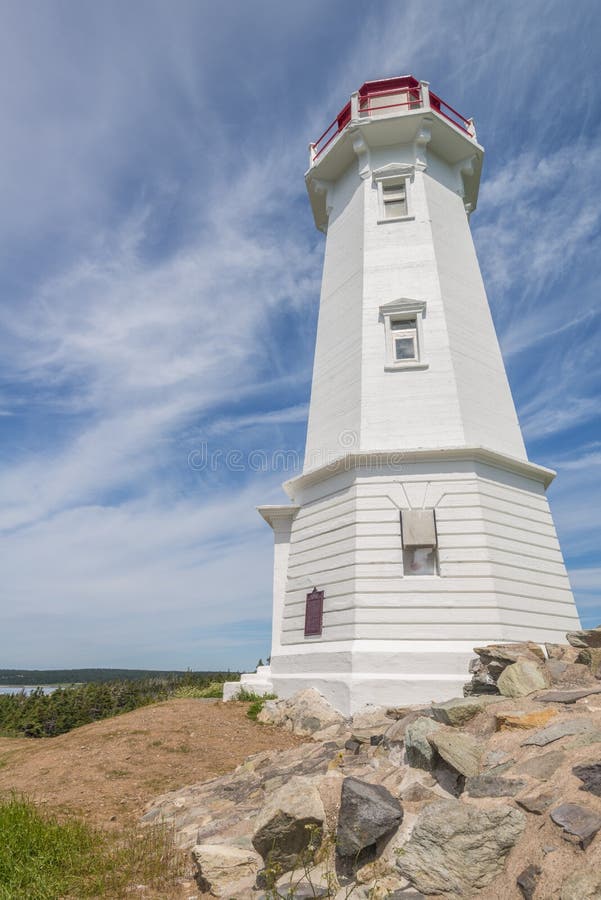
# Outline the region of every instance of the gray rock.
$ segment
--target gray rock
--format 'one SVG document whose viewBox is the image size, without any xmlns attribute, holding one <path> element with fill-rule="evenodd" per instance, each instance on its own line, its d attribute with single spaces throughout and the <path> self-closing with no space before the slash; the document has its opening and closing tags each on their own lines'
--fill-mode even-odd
<svg viewBox="0 0 601 900">
<path fill-rule="evenodd" d="M 551 819 L 565 831 L 568 836 L 575 836 L 583 850 L 587 847 L 601 828 L 601 816 L 591 810 L 574 803 L 565 803 L 550 812 Z"/>
<path fill-rule="evenodd" d="M 577 776 L 583 783 L 580 789 L 589 792 L 596 796 L 601 797 L 601 762 L 575 766 L 572 770 L 573 774 Z"/>
<path fill-rule="evenodd" d="M 601 674 L 601 648 L 586 648 L 579 651 L 576 663 L 585 665 L 595 677 L 599 678 Z"/>
<path fill-rule="evenodd" d="M 408 727 L 420 718 L 424 718 L 432 720 L 429 708 L 426 710 L 421 709 L 412 711 L 394 721 L 388 727 L 384 733 L 384 738 L 390 743 L 402 743 L 405 739 L 405 735 Z"/>
<path fill-rule="evenodd" d="M 477 798 L 514 796 L 522 790 L 526 785 L 526 781 L 519 779 L 514 779 L 504 778 L 497 775 L 487 774 L 466 778 L 465 789 L 471 797 Z"/>
<path fill-rule="evenodd" d="M 567 633 L 566 637 L 568 641 L 573 647 L 582 648 L 601 648 L 601 626 L 595 627 L 597 628 L 585 630 Z"/>
<path fill-rule="evenodd" d="M 344 857 L 355 857 L 365 848 L 374 844 L 380 838 L 396 829 L 403 819 L 403 809 L 400 803 L 381 785 L 370 784 L 353 777 L 346 777 L 343 782 L 336 841 L 337 852 Z"/>
<path fill-rule="evenodd" d="M 516 662 L 506 667 L 499 677 L 497 685 L 501 694 L 507 697 L 518 697 L 527 696 L 550 685 L 551 681 L 549 674 L 538 661 L 520 657 Z"/>
<path fill-rule="evenodd" d="M 514 761 L 509 754 L 502 750 L 497 749 L 488 752 L 483 759 L 483 763 L 485 767 L 490 768 L 496 767 L 508 763 L 513 764 Z"/>
<path fill-rule="evenodd" d="M 538 880 L 542 871 L 540 867 L 531 863 L 517 876 L 517 885 L 525 900 L 533 900 Z"/>
<path fill-rule="evenodd" d="M 461 775 L 466 776 L 476 776 L 480 771 L 483 748 L 480 742 L 470 734 L 452 731 L 441 731 L 427 736 L 427 740 L 449 766 Z"/>
<path fill-rule="evenodd" d="M 514 767 L 514 773 L 529 775 L 543 781 L 548 780 L 565 760 L 567 756 L 561 751 L 550 751 L 550 752 L 540 755 L 519 764 Z"/>
<path fill-rule="evenodd" d="M 594 730 L 589 732 L 585 732 L 575 737 L 563 746 L 567 750 L 578 749 L 582 747 L 597 743 L 601 743 L 601 731 L 596 731 Z"/>
<path fill-rule="evenodd" d="M 561 660 L 548 660 L 545 666 L 546 671 L 550 674 L 551 681 L 554 686 L 561 686 L 580 687 L 587 684 L 594 684 L 595 680 L 591 669 L 586 665 L 579 663 L 573 663 L 571 664 Z"/>
<path fill-rule="evenodd" d="M 409 840 L 402 849 L 397 862 L 398 867 L 417 889 L 425 894 L 453 893 L 460 896 L 468 895 L 490 884 L 503 869 L 505 858 L 521 835 L 525 824 L 525 814 L 509 806 L 500 805 L 487 809 L 482 809 L 453 800 L 430 804 L 420 815 Z"/>
<path fill-rule="evenodd" d="M 209 891 L 216 897 L 230 897 L 232 889 L 237 883 L 246 882 L 246 886 L 249 891 L 254 881 L 261 862 L 260 856 L 252 850 L 247 850 L 225 844 L 203 844 L 195 846 L 192 850 L 192 856 L 197 868 L 196 878 L 202 890 Z"/>
<path fill-rule="evenodd" d="M 568 644 L 561 644 L 545 643 L 545 647 L 549 659 L 560 660 L 569 663 L 576 662 L 579 652 L 577 648 L 575 648 Z"/>
<path fill-rule="evenodd" d="M 515 662 L 520 658 L 526 658 L 534 661 L 539 660 L 544 660 L 544 654 L 539 645 L 533 642 L 515 642 L 517 643 L 499 644 L 493 644 L 478 648 L 474 648 L 474 652 L 478 655 L 483 664 L 488 665 L 492 660 L 507 665 Z"/>
<path fill-rule="evenodd" d="M 405 733 L 405 748 L 409 765 L 429 771 L 433 770 L 435 763 L 435 752 L 427 740 L 427 736 L 440 730 L 442 726 L 430 718 L 420 716 L 407 726 Z"/>
<path fill-rule="evenodd" d="M 570 704 L 590 695 L 601 693 L 601 687 L 589 686 L 591 687 L 575 690 L 550 691 L 537 696 L 536 700 L 540 702 L 555 703 L 561 703 Z"/>
<path fill-rule="evenodd" d="M 598 900 L 601 896 L 601 869 L 594 865 L 584 870 L 580 866 L 566 878 L 561 887 L 560 900 Z"/>
<path fill-rule="evenodd" d="M 557 799 L 555 794 L 549 791 L 541 791 L 539 792 L 532 792 L 517 799 L 517 803 L 523 808 L 532 813 L 538 815 L 542 815 Z"/>
<path fill-rule="evenodd" d="M 381 733 L 387 729 L 391 724 L 392 718 L 387 715 L 387 708 L 369 705 L 357 711 L 352 718 L 352 730 L 371 730 L 377 733 Z"/>
<path fill-rule="evenodd" d="M 325 817 L 325 813 L 319 793 L 316 786 L 303 777 L 295 776 L 274 794 L 258 814 L 251 843 L 266 863 L 277 863 L 282 867 L 282 871 L 289 871 L 299 865 L 299 860 L 313 838 L 313 843 L 320 844 Z"/>
<path fill-rule="evenodd" d="M 310 735 L 334 725 L 341 725 L 344 721 L 342 715 L 335 710 L 316 689 L 310 688 L 296 693 L 292 697 L 277 701 L 268 701 L 259 714 L 258 721 L 264 724 L 270 724 L 286 728 L 296 734 L 303 735 Z"/>
<path fill-rule="evenodd" d="M 545 746 L 566 736 L 580 734 L 592 730 L 592 723 L 587 719 L 573 719 L 551 725 L 537 732 L 522 742 L 522 746 Z"/>
<path fill-rule="evenodd" d="M 499 696 L 471 696 L 473 697 L 455 698 L 442 703 L 433 703 L 431 708 L 433 717 L 436 721 L 449 726 L 457 727 L 461 726 L 481 712 L 491 703 L 499 702 L 502 698 Z"/>
</svg>

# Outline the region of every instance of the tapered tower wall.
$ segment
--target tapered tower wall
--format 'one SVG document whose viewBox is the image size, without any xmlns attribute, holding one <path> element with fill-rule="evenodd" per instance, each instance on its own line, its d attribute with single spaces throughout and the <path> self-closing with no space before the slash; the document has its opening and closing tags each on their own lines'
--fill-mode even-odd
<svg viewBox="0 0 601 900">
<path fill-rule="evenodd" d="M 364 85 L 334 122 L 335 133 L 312 148 L 307 183 L 317 226 L 327 234 L 304 472 L 284 485 L 292 504 L 259 508 L 276 537 L 271 668 L 249 677 L 250 686 L 287 696 L 304 687 L 316 687 L 340 710 L 349 714 L 366 703 L 393 704 L 419 703 L 459 695 L 475 645 L 499 641 L 557 641 L 580 624 L 545 492 L 555 473 L 528 461 L 469 228 L 469 215 L 476 205 L 482 154 L 472 124 L 430 93 L 427 84 L 408 77 Z M 383 96 L 385 107 L 373 106 Z"/>
</svg>

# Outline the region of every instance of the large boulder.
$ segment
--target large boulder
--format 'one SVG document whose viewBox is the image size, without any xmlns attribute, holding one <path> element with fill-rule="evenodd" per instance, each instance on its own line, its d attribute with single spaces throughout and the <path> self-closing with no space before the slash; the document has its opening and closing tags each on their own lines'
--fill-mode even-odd
<svg viewBox="0 0 601 900">
<path fill-rule="evenodd" d="M 432 733 L 427 736 L 427 740 L 445 762 L 455 771 L 463 776 L 477 776 L 480 771 L 483 748 L 481 742 L 471 735 L 462 732 L 445 730 L 436 733 Z"/>
<path fill-rule="evenodd" d="M 228 897 L 235 896 L 237 890 L 245 889 L 250 892 L 261 862 L 260 856 L 252 850 L 225 844 L 201 844 L 195 846 L 191 851 L 197 870 L 196 879 L 202 891 L 209 892 L 217 897 Z"/>
<path fill-rule="evenodd" d="M 579 843 L 582 849 L 586 849 L 601 828 L 601 815 L 588 808 L 572 803 L 564 803 L 551 811 L 550 816 L 554 823 L 563 828 L 565 839 L 574 839 Z"/>
<path fill-rule="evenodd" d="M 601 678 L 601 648 L 585 648 L 580 650 L 576 660 L 576 664 L 585 665 L 596 678 Z"/>
<path fill-rule="evenodd" d="M 582 648 L 601 648 L 601 625 L 591 629 L 567 633 L 566 637 L 568 641 L 573 647 Z"/>
<path fill-rule="evenodd" d="M 551 679 L 545 668 L 538 662 L 521 656 L 516 662 L 506 667 L 501 674 L 497 682 L 498 689 L 503 696 L 515 698 L 526 696 L 551 685 Z"/>
<path fill-rule="evenodd" d="M 336 842 L 337 852 L 344 857 L 357 857 L 360 852 L 397 828 L 403 820 L 403 809 L 399 801 L 383 786 L 370 784 L 353 777 L 348 777 L 343 781 Z"/>
<path fill-rule="evenodd" d="M 344 717 L 328 703 L 328 702 L 316 689 L 311 688 L 298 692 L 289 698 L 277 701 L 267 701 L 258 717 L 258 721 L 264 724 L 270 724 L 282 727 L 296 734 L 304 736 L 310 735 L 334 725 L 341 725 L 344 721 Z"/>
<path fill-rule="evenodd" d="M 499 702 L 502 698 L 499 696 L 467 696 L 469 697 L 456 698 L 440 703 L 433 703 L 431 707 L 432 716 L 437 721 L 443 724 L 455 727 L 460 727 L 485 709 L 489 704 Z"/>
<path fill-rule="evenodd" d="M 522 812 L 503 804 L 483 809 L 454 800 L 444 800 L 430 805 L 422 812 L 414 828 L 410 839 L 402 848 L 397 864 L 401 872 L 420 891 L 427 895 L 433 894 L 468 895 L 485 887 L 503 870 L 505 858 L 522 834 L 526 819 Z"/>
<path fill-rule="evenodd" d="M 430 771 L 435 767 L 436 753 L 428 741 L 428 736 L 440 730 L 444 726 L 428 717 L 420 716 L 407 726 L 405 733 L 405 749 L 409 766 Z"/>
<path fill-rule="evenodd" d="M 303 855 L 310 845 L 318 846 L 321 842 L 325 817 L 324 807 L 318 790 L 314 783 L 303 777 L 294 776 L 275 792 L 258 814 L 252 839 L 253 846 L 267 864 L 278 864 L 283 871 L 288 871 L 298 866 Z"/>
<path fill-rule="evenodd" d="M 509 644 L 494 644 L 473 649 L 478 658 L 471 661 L 469 668 L 473 680 L 464 686 L 464 694 L 467 696 L 485 694 L 499 694 L 498 681 L 505 668 L 521 659 L 526 659 L 534 663 L 542 663 L 544 659 L 544 654 L 539 645 L 532 642 L 518 642 Z"/>
</svg>

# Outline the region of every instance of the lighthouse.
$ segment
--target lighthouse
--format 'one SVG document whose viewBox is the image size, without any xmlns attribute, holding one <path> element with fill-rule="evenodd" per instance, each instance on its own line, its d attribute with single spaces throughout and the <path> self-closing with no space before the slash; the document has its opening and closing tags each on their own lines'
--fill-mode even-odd
<svg viewBox="0 0 601 900">
<path fill-rule="evenodd" d="M 284 484 L 290 503 L 258 508 L 275 533 L 271 665 L 243 678 L 249 687 L 286 697 L 307 686 L 315 688 L 346 715 L 368 704 L 415 704 L 460 695 L 474 646 L 494 642 L 561 640 L 580 624 L 545 491 L 555 472 L 528 460 L 468 223 L 476 207 L 483 156 L 473 121 L 459 114 L 423 81 L 407 76 L 364 83 L 311 148 L 306 184 L 316 226 L 325 236 L 325 253 L 303 473 Z"/>
</svg>

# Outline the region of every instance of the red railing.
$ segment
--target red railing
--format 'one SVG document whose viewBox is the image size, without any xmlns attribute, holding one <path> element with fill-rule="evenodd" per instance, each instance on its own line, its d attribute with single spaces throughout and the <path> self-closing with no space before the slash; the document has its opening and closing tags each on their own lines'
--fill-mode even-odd
<svg viewBox="0 0 601 900">
<path fill-rule="evenodd" d="M 316 159 L 329 145 L 351 120 L 351 103 L 349 101 L 318 139 L 311 145 L 313 149 L 313 159 Z"/>
<path fill-rule="evenodd" d="M 430 103 L 432 108 L 446 119 L 466 133 L 471 136 L 471 121 L 465 117 L 431 91 L 430 92 Z"/>
<path fill-rule="evenodd" d="M 358 91 L 357 110 L 359 117 L 368 117 L 383 111 L 397 108 L 418 109 L 424 106 L 421 84 L 412 75 L 398 78 L 366 83 Z M 311 146 L 312 163 L 325 151 L 351 120 L 351 102 L 349 101 L 315 142 Z M 444 101 L 437 95 L 429 90 L 430 107 L 436 112 L 469 136 L 474 137 L 473 123 Z M 395 101 L 390 103 L 377 102 L 388 99 Z M 398 100 L 399 97 L 407 97 L 403 100 Z"/>
<path fill-rule="evenodd" d="M 387 90 L 367 93 L 363 96 L 359 95 L 359 114 L 363 116 L 368 116 L 380 110 L 402 107 L 407 107 L 411 109 L 421 108 L 422 104 L 421 88 L 412 86 L 410 87 L 396 88 Z M 379 103 L 374 105 L 373 101 L 379 98 L 387 99 L 392 99 L 400 96 L 406 96 L 407 100 L 390 103 Z"/>
</svg>

